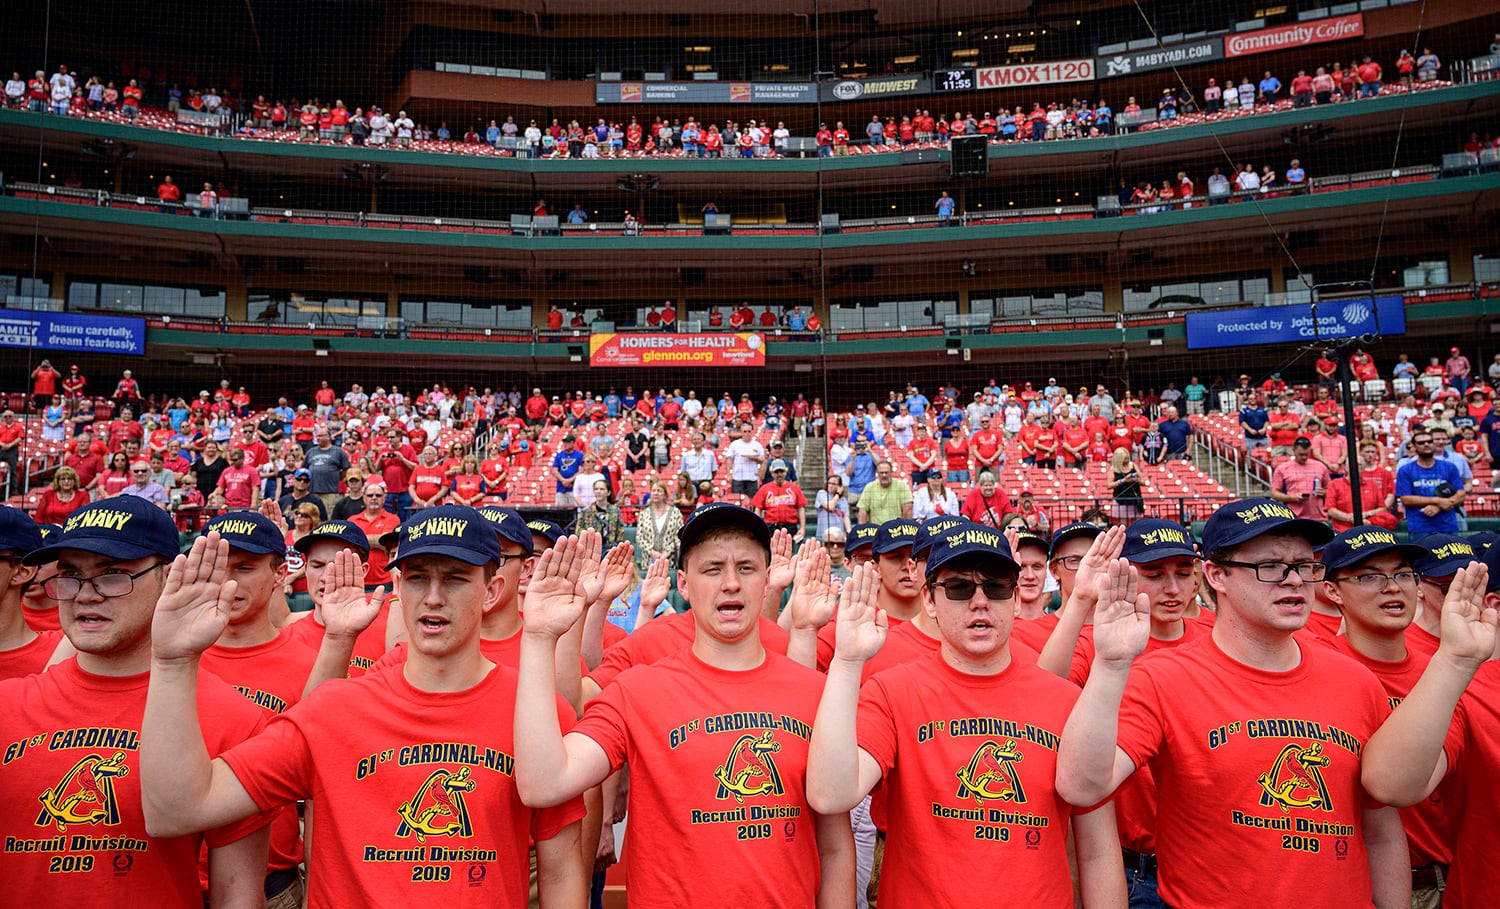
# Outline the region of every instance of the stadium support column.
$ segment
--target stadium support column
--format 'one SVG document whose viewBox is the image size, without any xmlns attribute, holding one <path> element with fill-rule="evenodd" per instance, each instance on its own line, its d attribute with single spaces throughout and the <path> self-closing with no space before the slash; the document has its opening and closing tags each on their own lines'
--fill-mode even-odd
<svg viewBox="0 0 1500 909">
<path fill-rule="evenodd" d="M 1339 355 L 1339 380 L 1344 422 L 1348 465 L 1347 474 L 1351 489 L 1351 500 L 1353 524 L 1358 525 L 1363 524 L 1362 498 L 1360 484 L 1360 470 L 1358 460 L 1358 434 L 1355 430 L 1356 425 L 1354 417 L 1352 382 L 1353 378 L 1348 357 L 1341 351 Z"/>
</svg>

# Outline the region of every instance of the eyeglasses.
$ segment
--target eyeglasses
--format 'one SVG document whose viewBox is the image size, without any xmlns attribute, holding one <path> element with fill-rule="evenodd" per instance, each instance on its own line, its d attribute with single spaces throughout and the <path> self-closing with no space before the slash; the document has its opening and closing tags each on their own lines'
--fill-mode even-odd
<svg viewBox="0 0 1500 909">
<path fill-rule="evenodd" d="M 1223 566 L 1251 568 L 1255 570 L 1257 578 L 1261 582 L 1271 584 L 1281 584 L 1295 570 L 1302 581 L 1315 582 L 1323 580 L 1326 574 L 1326 564 L 1316 561 L 1309 561 L 1294 563 L 1275 561 L 1253 563 L 1225 560 L 1215 560 L 1216 564 Z"/>
<path fill-rule="evenodd" d="M 1454 575 L 1436 578 L 1424 576 L 1419 576 L 1419 580 L 1432 585 L 1440 590 L 1445 596 L 1454 581 Z"/>
<path fill-rule="evenodd" d="M 57 576 L 47 580 L 43 585 L 43 589 L 50 598 L 61 601 L 72 601 L 77 597 L 85 583 L 89 584 L 98 596 L 106 599 L 126 596 L 132 592 L 135 580 L 161 566 L 154 564 L 132 575 L 121 571 L 111 571 L 88 578 Z"/>
<path fill-rule="evenodd" d="M 949 602 L 967 602 L 973 598 L 976 589 L 982 590 L 986 600 L 998 601 L 1011 599 L 1016 593 L 1017 585 L 1015 581 L 1007 579 L 1001 580 L 987 580 L 979 583 L 967 578 L 951 578 L 951 579 L 931 585 L 942 589 Z"/>
<path fill-rule="evenodd" d="M 1350 581 L 1366 589 L 1376 591 L 1383 590 L 1389 582 L 1394 581 L 1398 587 L 1406 589 L 1413 589 L 1419 579 L 1419 575 L 1415 571 L 1407 570 L 1401 570 L 1388 574 L 1373 572 L 1367 572 L 1334 579 L 1335 582 Z"/>
<path fill-rule="evenodd" d="M 1059 565 L 1064 569 L 1070 571 L 1077 571 L 1082 563 L 1083 556 L 1079 555 L 1062 557 L 1053 560 L 1053 565 Z"/>
</svg>

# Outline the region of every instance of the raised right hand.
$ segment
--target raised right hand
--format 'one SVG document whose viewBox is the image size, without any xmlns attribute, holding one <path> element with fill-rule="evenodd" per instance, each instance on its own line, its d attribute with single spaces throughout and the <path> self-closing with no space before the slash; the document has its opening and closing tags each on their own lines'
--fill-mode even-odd
<svg viewBox="0 0 1500 909">
<path fill-rule="evenodd" d="M 851 663 L 863 663 L 880 651 L 888 631 L 888 617 L 884 610 L 878 607 L 879 579 L 875 565 L 864 562 L 854 568 L 841 589 L 836 628 L 836 658 Z"/>
<path fill-rule="evenodd" d="M 195 658 L 215 643 L 226 626 L 238 583 L 229 579 L 228 561 L 229 545 L 214 531 L 194 541 L 189 553 L 178 555 L 167 571 L 162 593 L 157 602 L 152 624 L 152 654 L 155 659 L 168 661 Z"/>
<path fill-rule="evenodd" d="M 364 589 L 365 565 L 354 551 L 345 549 L 336 553 L 334 560 L 327 568 L 323 577 L 320 610 L 327 634 L 337 636 L 356 636 L 366 630 L 379 614 L 386 589 L 383 585 L 367 596 Z"/>
<path fill-rule="evenodd" d="M 1134 566 L 1124 559 L 1115 559 L 1109 565 L 1106 572 L 1096 580 L 1097 600 L 1094 617 L 1095 660 L 1128 664 L 1144 651 L 1150 636 L 1150 617 L 1149 596 L 1138 592 L 1138 575 Z"/>
</svg>

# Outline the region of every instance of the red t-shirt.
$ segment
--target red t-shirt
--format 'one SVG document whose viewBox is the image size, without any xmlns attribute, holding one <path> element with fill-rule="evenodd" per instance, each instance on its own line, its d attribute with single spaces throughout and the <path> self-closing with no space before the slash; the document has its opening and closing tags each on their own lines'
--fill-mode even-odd
<svg viewBox="0 0 1500 909">
<path fill-rule="evenodd" d="M 1002 442 L 998 434 L 992 430 L 981 430 L 972 434 L 969 440 L 969 446 L 978 461 L 988 464 L 993 463 L 1000 451 Z M 1025 443 L 1023 439 L 1022 446 L 1025 451 Z M 1021 434 L 1025 434 L 1024 426 Z"/>
<path fill-rule="evenodd" d="M 316 660 L 317 652 L 291 636 L 289 629 L 283 629 L 273 640 L 265 644 L 248 647 L 228 647 L 216 644 L 201 655 L 200 666 L 225 681 L 264 712 L 268 721 L 301 700 L 303 690 Z M 287 806 L 277 811 L 272 826 L 268 867 L 272 870 L 294 868 L 303 861 L 303 847 L 298 816 L 294 808 Z"/>
<path fill-rule="evenodd" d="M 427 466 L 419 463 L 413 470 L 410 480 L 410 490 L 414 499 L 429 500 L 448 486 L 447 479 L 443 466 L 439 465 Z"/>
<path fill-rule="evenodd" d="M 1035 455 L 1036 441 L 1041 432 L 1041 428 L 1033 423 L 1027 423 L 1022 425 L 1016 436 L 1022 457 L 1028 457 Z"/>
<path fill-rule="evenodd" d="M 770 524 L 801 524 L 803 511 L 807 503 L 805 496 L 797 485 L 786 483 L 780 484 L 768 483 L 760 487 L 752 500 L 752 507 L 763 512 L 765 521 Z"/>
<path fill-rule="evenodd" d="M 528 890 L 528 841 L 550 839 L 584 815 L 580 798 L 553 808 L 534 810 L 522 805 L 513 779 L 515 671 L 498 667 L 476 686 L 460 693 L 428 693 L 413 688 L 400 671 L 374 673 L 363 679 L 323 684 L 305 701 L 270 723 L 264 732 L 223 756 L 249 795 L 264 809 L 311 797 L 319 807 L 309 866 L 316 869 L 308 881 L 309 907 L 430 903 L 450 908 L 524 905 Z M 572 710 L 559 700 L 558 717 L 563 731 L 571 726 Z"/>
<path fill-rule="evenodd" d="M 388 594 L 376 618 L 367 629 L 357 637 L 349 663 L 349 677 L 357 677 L 365 674 L 386 651 L 385 642 L 392 595 Z M 289 636 L 316 651 L 321 645 L 326 630 L 313 613 L 304 618 L 294 621 L 287 626 Z"/>
<path fill-rule="evenodd" d="M 1074 905 L 1066 848 L 1070 816 L 1084 811 L 1070 807 L 1055 791 L 1056 756 L 1062 730 L 1079 692 L 1075 686 L 1017 659 L 993 677 L 963 674 L 933 654 L 878 674 L 860 692 L 857 726 L 858 744 L 880 765 L 888 841 L 901 857 L 881 871 L 880 902 L 901 906 L 962 902 L 960 895 L 1010 892 L 1026 894 L 1026 905 L 1061 909 Z"/>
<path fill-rule="evenodd" d="M 1444 800 L 1457 802 L 1450 784 L 1440 784 L 1428 798 L 1416 805 L 1400 809 L 1410 848 L 1412 866 L 1416 868 L 1438 863 L 1449 865 L 1452 859 L 1453 826 Z M 1336 650 L 1368 668 L 1384 688 L 1393 711 L 1410 692 L 1425 670 L 1433 654 L 1422 650 L 1409 648 L 1406 659 L 1395 662 L 1376 660 L 1366 656 L 1354 648 L 1345 636 L 1338 636 L 1333 645 Z"/>
<path fill-rule="evenodd" d="M 252 504 L 254 491 L 259 487 L 259 473 L 253 468 L 247 466 L 239 468 L 228 467 L 221 473 L 216 487 L 223 492 L 226 507 L 248 507 Z"/>
<path fill-rule="evenodd" d="M 817 649 L 816 662 L 819 671 L 826 672 L 835 654 L 836 646 L 836 621 L 831 621 L 820 628 L 817 637 Z M 888 616 L 888 640 L 877 655 L 877 659 L 886 654 L 890 639 L 898 630 L 909 623 L 893 616 Z M 867 662 L 866 672 L 869 671 Z"/>
<path fill-rule="evenodd" d="M 1107 439 L 1112 452 L 1116 450 L 1123 450 L 1130 451 L 1135 443 L 1134 433 L 1129 425 L 1111 425 L 1107 435 Z"/>
<path fill-rule="evenodd" d="M 1500 813 L 1500 788 L 1496 784 L 1495 768 L 1500 762 L 1500 664 L 1488 663 L 1482 665 L 1458 703 L 1444 746 L 1449 768 L 1445 784 L 1451 784 L 1463 808 L 1456 820 L 1455 847 L 1443 903 L 1451 909 L 1476 909 L 1493 902 L 1494 883 L 1500 876 L 1500 860 L 1489 842 L 1494 820 Z"/>
<path fill-rule="evenodd" d="M 822 690 L 823 676 L 770 651 L 759 668 L 737 672 L 710 667 L 686 648 L 671 658 L 627 672 L 589 703 L 574 731 L 592 739 L 604 750 L 614 770 L 628 764 L 632 772 L 628 807 L 632 832 L 625 845 L 626 883 L 633 906 L 649 909 L 683 906 L 733 906 L 804 909 L 817 903 L 819 863 L 813 815 L 804 795 L 808 743 Z M 656 619 L 612 650 L 618 651 L 661 621 Z M 660 861 L 660 846 L 671 843 L 671 861 Z M 725 868 L 742 868 L 750 873 L 723 874 Z"/>
<path fill-rule="evenodd" d="M 623 641 L 605 651 L 602 662 L 587 676 L 602 689 L 606 688 L 626 670 L 635 666 L 648 666 L 688 649 L 692 644 L 696 631 L 693 613 L 688 611 L 654 619 L 627 636 Z M 785 655 L 789 642 L 789 633 L 774 622 L 761 615 L 759 622 L 761 643 L 768 651 Z"/>
<path fill-rule="evenodd" d="M 199 851 L 206 838 L 209 848 L 223 847 L 265 826 L 271 818 L 261 814 L 207 833 L 170 838 L 151 837 L 143 820 L 138 749 L 149 675 L 116 677 L 92 675 L 69 659 L 46 672 L 0 683 L 0 739 L 8 744 L 4 772 L 6 798 L 0 806 L 10 817 L 3 827 L 27 849 L 6 849 L 0 863 L 5 872 L 7 905 L 142 906 L 201 909 L 203 902 L 198 870 Z M 263 722 L 259 711 L 219 680 L 202 673 L 198 687 L 198 715 L 209 756 L 216 756 L 258 732 Z"/>
<path fill-rule="evenodd" d="M 929 457 L 934 458 L 928 469 L 938 469 L 940 465 L 935 458 L 937 451 L 937 442 L 929 437 L 915 438 L 908 446 L 908 453 L 916 469 L 925 469 L 917 466 L 917 461 L 926 462 Z"/>
<path fill-rule="evenodd" d="M 412 469 L 396 457 L 390 456 L 381 458 L 381 476 L 389 494 L 408 493 Z M 416 461 L 416 454 L 412 446 L 402 443 L 397 451 L 400 455 L 408 460 Z"/>
<path fill-rule="evenodd" d="M 63 637 L 62 631 L 55 630 L 40 631 L 32 641 L 20 647 L 0 652 L 0 680 L 19 678 L 42 672 Z M 57 612 L 50 613 L 55 617 Z M 27 617 L 29 625 L 30 613 Z"/>
<path fill-rule="evenodd" d="M 1328 615 L 1310 610 L 1307 623 L 1301 633 L 1313 639 L 1318 643 L 1330 646 L 1334 645 L 1339 635 L 1343 620 L 1341 615 Z"/>
<path fill-rule="evenodd" d="M 1337 893 L 1345 905 L 1369 905 L 1373 897 L 1361 826 L 1363 809 L 1374 806 L 1361 788 L 1359 754 L 1389 712 L 1385 693 L 1370 671 L 1341 655 L 1312 645 L 1302 646 L 1300 666 L 1287 672 L 1264 672 L 1226 657 L 1210 636 L 1138 663 L 1130 674 L 1120 712 L 1118 744 L 1138 768 L 1149 765 L 1161 796 L 1156 820 L 1162 901 L 1184 909 L 1239 903 L 1252 885 L 1258 903 L 1269 906 L 1292 905 L 1310 892 Z M 1303 820 L 1320 826 L 1309 831 L 1296 828 Z M 1258 868 L 1277 867 L 1276 875 L 1261 874 Z"/>
<path fill-rule="evenodd" d="M 943 449 L 944 461 L 947 471 L 969 471 L 969 447 L 967 439 L 954 435 L 943 443 Z"/>
<path fill-rule="evenodd" d="M 1011 503 L 1005 491 L 997 486 L 994 496 L 987 498 L 982 495 L 980 488 L 977 485 L 969 491 L 962 504 L 960 511 L 963 516 L 974 522 L 994 527 L 999 527 L 1006 513 L 1011 510 Z"/>
<path fill-rule="evenodd" d="M 1060 439 L 1062 450 L 1058 453 L 1070 460 L 1083 460 L 1086 455 L 1090 437 L 1088 432 L 1080 426 L 1068 425 L 1061 430 Z"/>
<path fill-rule="evenodd" d="M 371 548 L 364 582 L 368 586 L 387 585 L 387 590 L 390 590 L 391 575 L 387 569 L 388 555 L 378 542 L 381 536 L 398 528 L 401 520 L 395 515 L 382 509 L 371 519 L 365 511 L 350 515 L 349 521 L 365 532 Z"/>
<path fill-rule="evenodd" d="M 484 492 L 484 477 L 479 474 L 459 474 L 453 478 L 451 484 L 454 495 L 465 503 L 474 497 Z"/>
</svg>

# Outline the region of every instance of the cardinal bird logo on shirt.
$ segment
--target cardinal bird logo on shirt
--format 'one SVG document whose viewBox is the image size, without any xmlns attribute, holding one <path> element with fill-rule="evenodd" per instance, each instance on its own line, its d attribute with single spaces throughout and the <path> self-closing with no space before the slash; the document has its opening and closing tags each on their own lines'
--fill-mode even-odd
<svg viewBox="0 0 1500 909">
<path fill-rule="evenodd" d="M 469 837 L 473 834 L 472 824 L 465 800 L 465 793 L 473 792 L 476 784 L 470 778 L 469 768 L 465 767 L 455 772 L 445 769 L 435 771 L 428 776 L 411 799 L 398 807 L 397 811 L 402 819 L 395 834 L 402 837 L 414 836 L 418 843 L 425 843 L 428 836 Z"/>
<path fill-rule="evenodd" d="M 1281 751 L 1269 771 L 1260 775 L 1257 780 L 1262 789 L 1260 804 L 1264 806 L 1278 806 L 1285 815 L 1292 808 L 1316 808 L 1326 811 L 1333 810 L 1321 770 L 1330 765 L 1330 759 L 1323 753 L 1321 744 L 1315 742 L 1310 745 L 1288 744 Z"/>
<path fill-rule="evenodd" d="M 46 827 L 55 823 L 59 831 L 66 831 L 69 824 L 116 825 L 120 823 L 120 814 L 113 784 L 115 778 L 129 775 L 124 752 L 116 752 L 108 758 L 92 754 L 80 760 L 67 772 L 56 786 L 39 795 L 42 808 L 35 822 L 35 826 Z"/>
<path fill-rule="evenodd" d="M 723 801 L 732 797 L 742 804 L 747 797 L 766 796 L 780 796 L 784 794 L 783 781 L 773 756 L 781 750 L 770 729 L 757 736 L 744 734 L 736 741 L 724 763 L 714 771 L 714 777 L 720 783 L 715 797 Z"/>
<path fill-rule="evenodd" d="M 966 767 L 956 773 L 959 784 L 956 796 L 965 799 L 972 798 L 977 806 L 982 806 L 988 800 L 1024 803 L 1026 798 L 1015 764 L 1024 759 L 1014 739 L 1009 739 L 1002 745 L 994 741 L 987 741 L 978 748 Z"/>
</svg>

